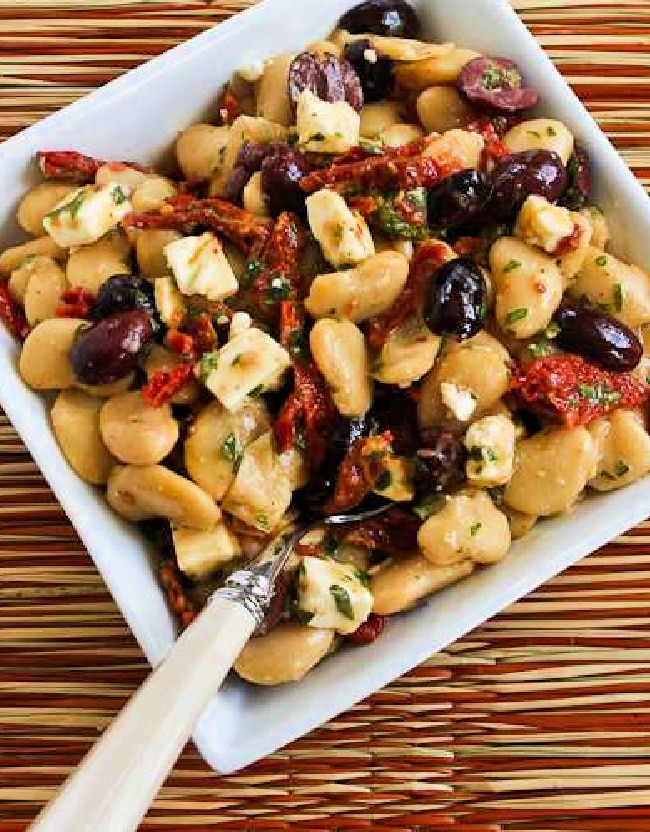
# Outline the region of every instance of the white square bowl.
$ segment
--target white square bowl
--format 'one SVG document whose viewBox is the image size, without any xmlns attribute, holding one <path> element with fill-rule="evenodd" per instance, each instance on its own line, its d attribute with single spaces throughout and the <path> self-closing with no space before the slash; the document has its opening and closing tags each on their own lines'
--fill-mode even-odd
<svg viewBox="0 0 650 832">
<path fill-rule="evenodd" d="M 544 521 L 515 546 L 505 560 L 442 592 L 417 609 L 393 619 L 385 635 L 370 647 L 344 649 L 320 665 L 302 682 L 273 689 L 258 689 L 232 678 L 208 707 L 193 736 L 202 755 L 218 772 L 233 772 L 274 751 L 354 704 L 447 645 L 569 565 L 642 520 L 650 513 L 650 478 L 621 491 L 589 498 L 569 517 Z M 19 239 L 13 217 L 17 201 L 36 176 L 32 158 L 38 149 L 71 148 L 105 158 L 150 161 L 169 147 L 179 129 L 213 112 L 218 88 L 237 68 L 281 51 L 296 50 L 327 33 L 355 0 L 321 0 L 319 4 L 294 0 L 269 0 L 195 38 L 128 74 L 7 141 L 0 148 L 0 189 L 1 246 Z M 76 528 L 150 663 L 159 663 L 174 641 L 175 629 L 140 535 L 110 511 L 99 492 L 81 482 L 67 465 L 51 432 L 46 402 L 23 385 L 16 371 L 17 346 L 4 331 L 0 331 L 0 401 Z M 516 60 L 541 94 L 540 111 L 566 122 L 589 152 L 596 168 L 596 198 L 608 215 L 619 255 L 650 269 L 650 201 L 611 145 L 504 0 L 413 0 L 429 39 L 450 40 L 492 55 L 504 55 Z"/>
</svg>

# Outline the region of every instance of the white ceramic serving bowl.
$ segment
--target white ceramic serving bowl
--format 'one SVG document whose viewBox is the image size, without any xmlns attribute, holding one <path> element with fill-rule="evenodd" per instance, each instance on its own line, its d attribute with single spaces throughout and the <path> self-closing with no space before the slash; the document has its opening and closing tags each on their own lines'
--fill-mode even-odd
<svg viewBox="0 0 650 832">
<path fill-rule="evenodd" d="M 232 678 L 213 701 L 195 729 L 194 740 L 206 760 L 219 772 L 232 772 L 268 754 L 329 719 L 426 659 L 557 573 L 650 514 L 650 481 L 650 477 L 621 491 L 589 498 L 570 516 L 542 522 L 499 563 L 442 592 L 416 610 L 393 618 L 385 635 L 370 647 L 343 649 L 314 670 L 303 682 L 272 689 L 255 688 Z M 19 134 L 0 146 L 0 244 L 6 246 L 20 239 L 13 217 L 17 201 L 37 176 L 32 156 L 39 149 L 72 149 L 108 159 L 154 160 L 170 146 L 180 128 L 214 113 L 217 91 L 235 69 L 282 51 L 296 50 L 327 33 L 354 0 L 322 0 L 318 3 L 293 0 L 270 0 L 187 42 Z M 100 493 L 77 478 L 63 458 L 51 430 L 45 401 L 22 384 L 16 369 L 17 347 L 4 330 L 0 331 L 0 401 L 75 526 L 149 661 L 156 665 L 173 643 L 175 628 L 139 533 L 112 514 Z M 597 201 L 606 211 L 616 242 L 616 253 L 650 269 L 650 201 L 616 152 L 504 0 L 414 0 L 429 39 L 454 42 L 493 55 L 506 55 L 519 63 L 528 79 L 541 93 L 540 111 L 566 122 L 589 152 L 595 165 Z"/>
</svg>

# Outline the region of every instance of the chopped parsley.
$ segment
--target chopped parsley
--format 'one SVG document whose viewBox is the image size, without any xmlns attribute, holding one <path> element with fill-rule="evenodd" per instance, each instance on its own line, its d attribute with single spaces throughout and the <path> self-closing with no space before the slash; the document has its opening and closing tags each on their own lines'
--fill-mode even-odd
<svg viewBox="0 0 650 832">
<path fill-rule="evenodd" d="M 507 324 L 513 324 L 522 320 L 527 317 L 528 313 L 528 308 L 519 308 L 514 310 L 507 314 L 506 319 Z"/>
<path fill-rule="evenodd" d="M 351 620 L 354 620 L 354 613 L 350 597 L 346 589 L 338 585 L 332 585 L 330 588 L 330 592 L 335 602 L 337 608 L 342 615 Z"/>
<path fill-rule="evenodd" d="M 540 135 L 539 131 L 532 130 L 528 130 L 527 133 L 532 136 L 539 139 L 541 138 L 541 133 Z"/>
<path fill-rule="evenodd" d="M 251 390 L 249 394 L 250 398 L 259 398 L 264 392 L 264 385 L 260 384 Z"/>
<path fill-rule="evenodd" d="M 417 504 L 413 506 L 414 513 L 424 522 L 441 510 L 445 504 L 446 500 L 443 494 L 432 494 L 425 497 Z"/>
<path fill-rule="evenodd" d="M 303 451 L 303 452 L 307 450 L 307 438 L 304 432 L 298 430 L 295 435 L 294 446 L 297 450 Z"/>
<path fill-rule="evenodd" d="M 630 471 L 630 467 L 624 461 L 620 460 L 615 465 L 614 473 L 604 470 L 600 472 L 600 476 L 607 479 L 612 480 L 620 478 L 624 476 Z"/>
<path fill-rule="evenodd" d="M 502 505 L 504 500 L 505 490 L 505 485 L 486 488 L 487 492 L 495 505 L 498 507 Z"/>
<path fill-rule="evenodd" d="M 503 268 L 504 273 L 508 273 L 521 267 L 521 262 L 516 259 L 511 259 Z"/>
<path fill-rule="evenodd" d="M 266 532 L 270 532 L 270 525 L 268 517 L 265 512 L 259 511 L 255 516 L 255 523 L 257 527 Z"/>
<path fill-rule="evenodd" d="M 263 264 L 261 260 L 255 258 L 249 260 L 246 265 L 243 280 L 244 286 L 247 288 L 251 287 L 263 269 Z"/>
<path fill-rule="evenodd" d="M 309 141 L 313 141 L 320 142 L 324 141 L 326 137 L 324 133 L 321 131 L 319 131 L 315 133 L 309 138 Z"/>
<path fill-rule="evenodd" d="M 380 156 L 384 155 L 384 151 L 383 142 L 380 140 L 375 141 L 362 138 L 359 141 L 359 146 L 367 155 L 374 156 Z"/>
<path fill-rule="evenodd" d="M 547 128 L 547 135 L 553 137 L 557 136 L 557 132 L 553 126 L 549 125 Z"/>
<path fill-rule="evenodd" d="M 73 336 L 74 340 L 80 337 L 86 330 L 90 329 L 92 325 L 88 322 L 81 322 L 76 328 Z"/>
<path fill-rule="evenodd" d="M 613 289 L 613 307 L 614 311 L 620 312 L 622 310 L 624 297 L 622 284 L 616 282 Z"/>
<path fill-rule="evenodd" d="M 556 338 L 560 333 L 560 326 L 555 322 L 551 322 L 545 330 L 545 335 L 548 339 L 552 340 Z"/>
<path fill-rule="evenodd" d="M 470 536 L 475 537 L 482 527 L 482 522 L 478 522 L 473 524 L 470 528 Z"/>
<path fill-rule="evenodd" d="M 387 489 L 392 485 L 393 479 L 391 472 L 389 470 L 385 470 L 378 476 L 375 482 L 375 488 L 378 490 L 383 491 Z"/>
<path fill-rule="evenodd" d="M 537 359 L 545 357 L 551 354 L 552 350 L 551 346 L 546 342 L 533 342 L 528 345 L 528 351 L 532 357 Z"/>
<path fill-rule="evenodd" d="M 520 85 L 522 79 L 520 74 L 515 68 L 505 69 L 505 70 L 495 65 L 491 65 L 484 73 L 482 77 L 483 86 L 488 90 L 492 90 L 507 86 L 515 87 Z"/>
<path fill-rule="evenodd" d="M 601 255 L 596 258 L 595 259 L 595 264 L 599 266 L 603 267 L 607 265 L 607 256 L 605 255 Z"/>
<path fill-rule="evenodd" d="M 86 196 L 86 192 L 81 188 L 70 201 L 46 214 L 48 218 L 53 219 L 58 217 L 64 213 L 69 213 L 72 220 L 75 220 L 81 208 Z"/>
<path fill-rule="evenodd" d="M 284 276 L 275 276 L 271 279 L 268 291 L 268 297 L 270 302 L 273 303 L 289 298 L 291 294 L 291 284 Z"/>
<path fill-rule="evenodd" d="M 199 362 L 199 374 L 202 381 L 205 382 L 208 378 L 212 371 L 218 367 L 219 359 L 218 351 L 204 353 Z"/>
<path fill-rule="evenodd" d="M 371 584 L 370 576 L 368 572 L 359 568 L 355 568 L 355 574 L 360 583 L 366 588 L 370 588 L 370 582 Z"/>
<path fill-rule="evenodd" d="M 113 188 L 111 195 L 115 205 L 119 206 L 125 203 L 129 198 L 120 185 L 118 185 Z"/>
<path fill-rule="evenodd" d="M 314 617 L 314 613 L 302 609 L 296 606 L 293 611 L 296 621 L 300 624 L 305 625 L 309 624 Z"/>
<path fill-rule="evenodd" d="M 243 450 L 237 436 L 231 432 L 223 440 L 221 448 L 222 454 L 225 459 L 233 464 L 233 468 L 236 472 L 241 462 Z"/>
<path fill-rule="evenodd" d="M 621 397 L 620 392 L 608 388 L 605 384 L 601 383 L 595 385 L 591 385 L 582 383 L 578 385 L 578 392 L 579 396 L 587 400 L 593 404 L 600 405 L 606 405 L 613 406 L 617 404 Z"/>
</svg>

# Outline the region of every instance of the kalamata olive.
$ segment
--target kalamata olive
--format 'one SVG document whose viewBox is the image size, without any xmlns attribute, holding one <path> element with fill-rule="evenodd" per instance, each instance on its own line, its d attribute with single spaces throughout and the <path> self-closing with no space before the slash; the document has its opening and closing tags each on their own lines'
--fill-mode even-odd
<svg viewBox="0 0 650 832">
<path fill-rule="evenodd" d="M 389 385 L 376 384 L 372 408 L 366 416 L 366 420 L 375 432 L 389 431 L 393 436 L 392 447 L 397 454 L 411 457 L 420 446 L 420 439 L 417 424 L 417 404 L 409 393 Z"/>
<path fill-rule="evenodd" d="M 111 383 L 124 377 L 136 368 L 140 351 L 153 335 L 153 328 L 149 314 L 141 309 L 111 315 L 99 321 L 89 329 L 81 332 L 75 340 L 70 352 L 70 357 L 74 373 L 81 383 L 93 385 Z"/>
<path fill-rule="evenodd" d="M 350 9 L 339 21 L 339 28 L 344 29 L 353 34 L 369 33 L 384 36 L 411 38 L 417 38 L 420 31 L 420 24 L 415 10 L 404 0 L 369 0 Z"/>
<path fill-rule="evenodd" d="M 533 88 L 523 86 L 523 78 L 517 66 L 512 60 L 505 58 L 478 57 L 465 64 L 458 77 L 458 88 L 471 102 L 495 110 L 505 112 L 517 112 L 535 106 L 538 100 L 538 92 Z"/>
<path fill-rule="evenodd" d="M 265 158 L 261 166 L 262 180 L 262 189 L 267 199 L 267 205 L 272 216 L 276 216 L 284 211 L 291 211 L 303 215 L 305 211 L 305 201 L 306 195 L 299 186 L 300 179 L 309 172 L 309 165 L 304 155 L 299 151 L 286 145 L 276 145 L 272 153 Z"/>
<path fill-rule="evenodd" d="M 557 202 L 566 188 L 568 179 L 566 169 L 560 157 L 552 151 L 540 150 L 529 150 L 507 156 L 501 159 L 496 165 L 492 175 L 493 187 L 493 195 L 490 206 L 494 218 L 502 219 L 514 216 L 530 194 L 544 197 L 551 202 Z"/>
<path fill-rule="evenodd" d="M 138 276 L 126 275 L 115 275 L 106 280 L 100 288 L 92 309 L 93 317 L 99 319 L 116 313 L 140 309 L 152 315 L 155 310 L 155 305 L 152 283 Z"/>
<path fill-rule="evenodd" d="M 592 170 L 590 157 L 585 149 L 576 144 L 574 152 L 567 164 L 568 186 L 560 200 L 560 204 L 572 210 L 577 210 L 581 208 L 589 201 L 592 187 Z"/>
<path fill-rule="evenodd" d="M 441 266 L 434 275 L 427 290 L 423 312 L 427 326 L 437 335 L 451 335 L 461 340 L 472 337 L 482 329 L 486 314 L 487 288 L 485 280 L 479 267 L 469 258 L 457 258 Z"/>
<path fill-rule="evenodd" d="M 621 372 L 632 371 L 639 363 L 643 354 L 643 345 L 631 329 L 617 319 L 602 311 L 571 303 L 564 302 L 553 318 L 560 329 L 555 341 L 561 348 L 576 354 L 605 369 Z"/>
<path fill-rule="evenodd" d="M 488 175 L 478 170 L 469 169 L 450 175 L 428 193 L 429 223 L 436 228 L 451 230 L 459 228 L 480 216 L 490 199 L 492 192 L 492 185 Z"/>
<path fill-rule="evenodd" d="M 259 171 L 265 158 L 273 151 L 273 145 L 244 141 L 240 149 L 234 166 L 226 179 L 223 192 L 223 197 L 234 204 L 241 205 L 245 188 L 254 173 Z"/>
<path fill-rule="evenodd" d="M 369 52 L 370 41 L 365 39 L 350 42 L 345 51 L 345 57 L 355 69 L 362 85 L 365 103 L 371 103 L 380 101 L 389 97 L 393 91 L 395 84 L 394 64 L 390 59 L 377 56 L 375 52 Z M 372 60 L 368 60 L 368 56 L 374 56 Z"/>
<path fill-rule="evenodd" d="M 295 106 L 302 92 L 307 89 L 322 100 L 332 103 L 345 101 L 358 111 L 363 108 L 364 98 L 361 82 L 353 66 L 347 60 L 341 60 L 330 54 L 319 56 L 309 52 L 303 52 L 295 57 L 289 68 L 288 85 L 290 99 Z"/>
<path fill-rule="evenodd" d="M 414 482 L 417 494 L 421 497 L 436 493 L 447 492 L 460 485 L 465 481 L 465 465 L 467 457 L 467 452 L 461 441 L 450 432 L 433 430 L 426 438 L 429 447 L 418 450 L 416 457 Z"/>
</svg>

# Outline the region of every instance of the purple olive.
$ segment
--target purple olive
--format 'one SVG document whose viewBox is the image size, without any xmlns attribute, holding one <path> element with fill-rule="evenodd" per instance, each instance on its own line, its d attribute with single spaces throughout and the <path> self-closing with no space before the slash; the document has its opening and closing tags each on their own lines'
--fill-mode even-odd
<svg viewBox="0 0 650 832">
<path fill-rule="evenodd" d="M 437 493 L 446 492 L 462 484 L 465 480 L 465 465 L 467 457 L 467 452 L 461 441 L 450 432 L 434 430 L 426 437 L 429 447 L 419 450 L 416 455 L 414 483 L 418 497 L 428 496 Z"/>
<path fill-rule="evenodd" d="M 112 383 L 124 377 L 136 369 L 139 353 L 153 335 L 153 328 L 150 317 L 146 311 L 135 310 L 111 315 L 101 320 L 89 329 L 80 333 L 73 343 L 70 354 L 73 371 L 80 383 L 92 385 Z"/>
<path fill-rule="evenodd" d="M 451 175 L 442 181 L 440 185 L 430 190 L 428 199 L 429 221 L 436 228 L 451 230 L 460 228 L 481 215 L 489 201 L 492 193 L 492 185 L 488 176 L 479 170 L 467 169 Z"/>
<path fill-rule="evenodd" d="M 349 10 L 339 21 L 338 28 L 346 30 L 353 34 L 369 33 L 384 36 L 410 38 L 418 38 L 420 30 L 420 24 L 415 10 L 403 0 L 368 0 Z"/>
<path fill-rule="evenodd" d="M 346 102 L 360 113 L 364 103 L 363 91 L 360 79 L 352 65 L 346 60 L 341 60 L 330 54 L 319 56 L 309 52 L 303 52 L 296 56 L 289 67 L 288 86 L 290 100 L 295 107 L 302 92 L 308 90 L 320 99 L 331 103 Z"/>
<path fill-rule="evenodd" d="M 504 157 L 497 163 L 492 173 L 493 195 L 490 207 L 495 219 L 502 219 L 514 216 L 529 195 L 543 196 L 551 202 L 557 202 L 565 190 L 568 182 L 566 169 L 559 155 L 551 151 L 541 150 L 529 150 Z"/>
<path fill-rule="evenodd" d="M 590 157 L 585 149 L 576 144 L 573 154 L 567 163 L 568 186 L 560 200 L 560 204 L 572 210 L 577 210 L 583 207 L 590 199 L 592 187 L 592 169 Z"/>
<path fill-rule="evenodd" d="M 427 290 L 423 311 L 426 324 L 432 332 L 438 335 L 450 335 L 462 340 L 472 337 L 482 329 L 486 314 L 487 296 L 486 282 L 479 267 L 470 258 L 457 258 L 441 266 L 434 275 Z"/>
<path fill-rule="evenodd" d="M 462 68 L 458 80 L 458 88 L 471 102 L 500 112 L 511 113 L 531 108 L 537 104 L 538 94 L 534 88 L 524 86 L 522 76 L 516 64 L 508 58 L 495 58 L 479 57 L 470 61 Z"/>
<path fill-rule="evenodd" d="M 347 46 L 345 52 L 345 57 L 355 69 L 362 85 L 365 103 L 378 102 L 389 97 L 393 92 L 395 85 L 394 65 L 390 59 L 377 56 L 375 52 L 369 52 L 370 41 L 366 39 L 354 41 Z M 370 61 L 368 56 L 373 57 Z"/>
<path fill-rule="evenodd" d="M 119 312 L 141 309 L 153 315 L 155 309 L 155 303 L 153 293 L 153 287 L 151 282 L 137 276 L 127 275 L 116 275 L 111 277 L 102 284 L 93 305 L 92 313 L 94 318 L 100 319 Z"/>
<path fill-rule="evenodd" d="M 631 329 L 617 319 L 602 311 L 571 303 L 564 302 L 553 318 L 560 329 L 555 341 L 560 347 L 568 351 L 579 355 L 602 368 L 617 372 L 628 372 L 637 367 L 643 355 L 643 345 Z"/>
<path fill-rule="evenodd" d="M 309 171 L 309 165 L 304 155 L 299 151 L 286 145 L 276 145 L 272 153 L 266 157 L 261 165 L 262 183 L 262 189 L 267 201 L 270 214 L 275 217 L 284 211 L 290 211 L 303 215 L 305 211 L 305 201 L 306 195 L 300 187 L 299 182 Z"/>
</svg>

